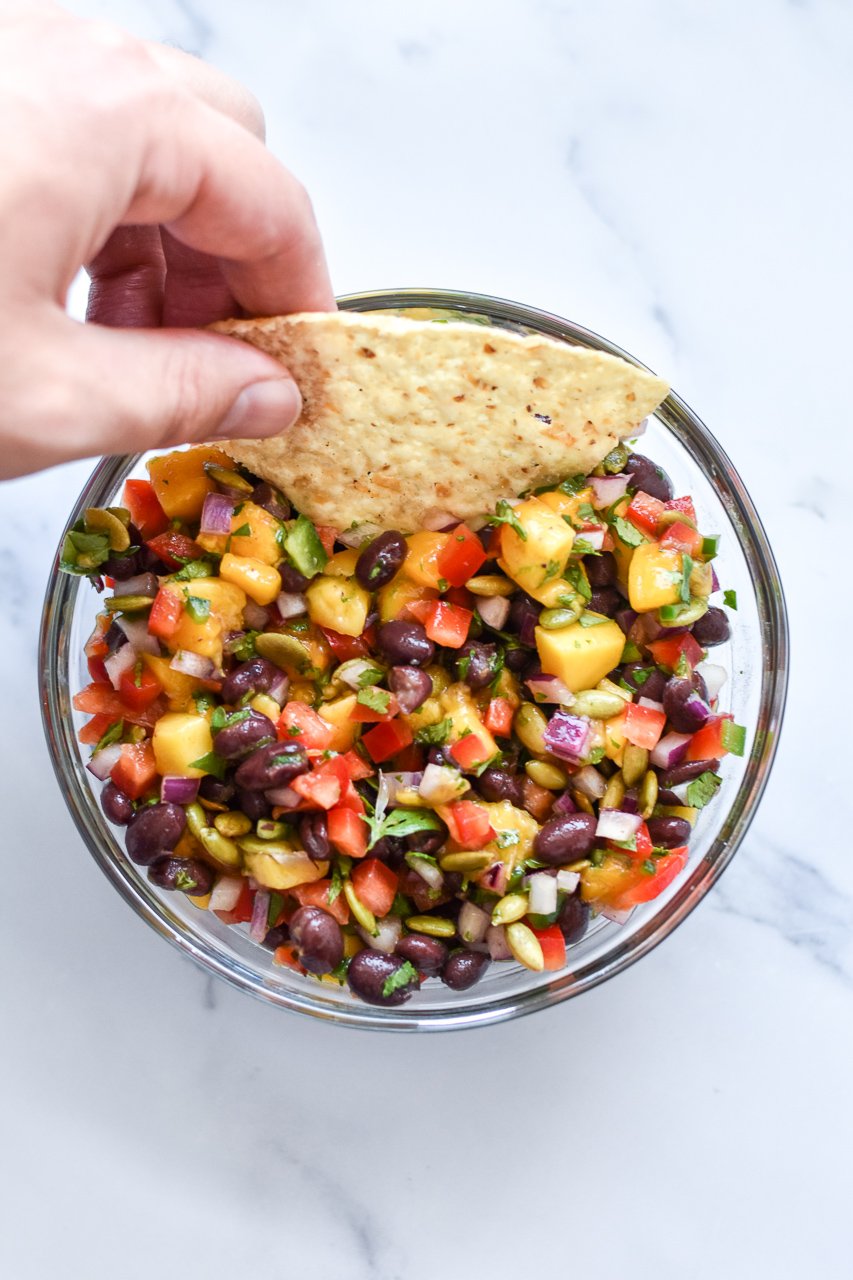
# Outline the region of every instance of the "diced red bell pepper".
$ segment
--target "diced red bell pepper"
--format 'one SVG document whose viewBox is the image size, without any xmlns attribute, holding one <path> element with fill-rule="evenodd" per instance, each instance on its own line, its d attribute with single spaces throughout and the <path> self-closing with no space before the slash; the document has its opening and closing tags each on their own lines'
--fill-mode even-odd
<svg viewBox="0 0 853 1280">
<path fill-rule="evenodd" d="M 450 532 L 450 539 L 443 547 L 438 557 L 437 565 L 440 576 L 452 587 L 462 587 L 471 577 L 475 575 L 486 559 L 486 553 L 478 537 L 465 524 L 461 524 Z"/>
<path fill-rule="evenodd" d="M 626 517 L 642 532 L 650 536 L 654 536 L 657 530 L 660 518 L 665 508 L 663 502 L 640 490 L 634 496 L 625 513 Z"/>
<path fill-rule="evenodd" d="M 664 506 L 666 510 L 677 510 L 689 518 L 694 524 L 697 523 L 696 518 L 696 514 L 693 501 L 690 496 L 684 496 L 665 501 Z"/>
<path fill-rule="evenodd" d="M 134 712 L 109 684 L 92 682 L 72 698 L 73 708 L 88 715 L 107 715 L 111 721 L 123 718 L 134 724 L 152 727 L 160 713 L 160 708 L 153 703 L 142 711 Z"/>
<path fill-rule="evenodd" d="M 674 671 L 682 654 L 693 669 L 704 657 L 704 651 L 695 639 L 688 631 L 683 634 L 665 638 L 652 642 L 647 646 L 655 662 Z"/>
<path fill-rule="evenodd" d="M 366 854 L 369 834 L 367 825 L 362 816 L 349 808 L 337 807 L 329 810 L 327 818 L 329 840 L 339 853 L 354 858 L 361 858 Z"/>
<path fill-rule="evenodd" d="M 678 521 L 670 525 L 660 541 L 661 547 L 679 550 L 693 557 L 697 557 L 701 552 L 704 540 L 702 536 L 697 530 L 686 524 Z"/>
<path fill-rule="evenodd" d="M 375 762 L 381 763 L 387 760 L 412 743 L 414 736 L 412 731 L 405 721 L 396 719 L 389 722 L 377 725 L 362 736 L 362 742 Z"/>
<path fill-rule="evenodd" d="M 565 939 L 558 925 L 554 924 L 543 928 L 530 928 L 537 938 L 542 949 L 544 960 L 544 967 L 546 971 L 554 971 L 562 969 L 566 963 L 566 950 Z"/>
<path fill-rule="evenodd" d="M 240 890 L 239 896 L 233 908 L 229 910 L 214 910 L 213 914 L 226 924 L 235 924 L 247 922 L 251 919 L 253 911 L 254 894 L 249 885 L 248 880 L 244 880 Z"/>
<path fill-rule="evenodd" d="M 314 749 L 322 751 L 328 749 L 334 736 L 335 729 L 324 720 L 311 708 L 302 702 L 292 701 L 285 704 L 277 725 L 277 733 L 280 740 L 295 740 L 308 749 Z"/>
<path fill-rule="evenodd" d="M 358 702 L 357 701 L 350 715 L 350 720 L 359 723 L 382 723 L 391 720 L 400 710 L 398 700 L 392 692 L 388 697 L 388 706 L 385 712 L 379 712 Z"/>
<path fill-rule="evenodd" d="M 328 912 L 342 925 L 346 925 L 350 918 L 350 910 L 346 899 L 343 893 L 338 893 L 333 900 L 329 901 L 331 882 L 328 878 L 319 880 L 295 886 L 289 892 L 301 906 L 314 906 L 319 907 Z"/>
<path fill-rule="evenodd" d="M 166 565 L 173 570 L 179 570 L 186 562 L 204 558 L 206 552 L 200 545 L 186 535 L 175 530 L 168 530 L 146 540 L 146 546 Z"/>
<path fill-rule="evenodd" d="M 351 875 L 352 883 L 359 901 L 377 917 L 384 917 L 390 910 L 398 889 L 399 880 L 396 872 L 375 857 L 369 857 L 352 869 Z"/>
<path fill-rule="evenodd" d="M 613 840 L 606 840 L 607 846 L 615 852 L 626 856 L 637 863 L 651 856 L 653 846 L 649 834 L 647 825 L 644 821 L 639 828 L 633 840 L 633 848 L 626 848 L 624 844 Z"/>
<path fill-rule="evenodd" d="M 151 789 L 157 777 L 157 770 L 152 746 L 149 740 L 135 744 L 127 743 L 122 745 L 122 753 L 112 770 L 110 776 L 116 787 L 132 799 L 138 799 Z"/>
<path fill-rule="evenodd" d="M 636 746 L 651 750 L 657 745 L 666 722 L 666 712 L 632 703 L 627 703 L 624 710 L 623 734 L 625 738 Z"/>
<path fill-rule="evenodd" d="M 152 537 L 168 528 L 170 522 L 160 503 L 150 482 L 146 480 L 128 479 L 125 483 L 123 495 L 123 504 L 129 511 L 131 520 L 145 540 Z"/>
<path fill-rule="evenodd" d="M 100 683 L 107 683 L 109 680 L 103 657 L 89 656 L 87 659 L 87 666 L 90 677 L 93 682 Z"/>
<path fill-rule="evenodd" d="M 507 737 L 511 734 L 514 713 L 512 705 L 508 700 L 502 697 L 491 698 L 488 705 L 484 721 L 485 727 L 492 735 Z"/>
<path fill-rule="evenodd" d="M 726 720 L 732 721 L 734 717 L 729 713 L 711 718 L 704 727 L 695 732 L 687 748 L 685 762 L 709 759 L 722 759 L 728 752 L 728 748 L 723 745 L 723 725 Z"/>
<path fill-rule="evenodd" d="M 496 837 L 496 832 L 490 824 L 488 811 L 482 806 L 472 801 L 460 800 L 448 805 L 437 806 L 437 811 L 448 827 L 452 839 L 464 850 L 477 850 L 483 847 Z"/>
<path fill-rule="evenodd" d="M 181 622 L 183 611 L 183 603 L 176 593 L 161 587 L 155 598 L 148 616 L 148 630 L 150 634 L 163 639 L 170 639 L 176 632 Z"/>
<path fill-rule="evenodd" d="M 486 762 L 494 754 L 489 745 L 480 737 L 476 733 L 472 732 L 461 738 L 449 748 L 449 753 L 458 767 L 464 771 L 474 770 Z"/>
<path fill-rule="evenodd" d="M 119 686 L 119 694 L 128 707 L 135 713 L 143 711 L 157 698 L 162 691 L 162 687 L 150 670 L 144 666 L 139 666 L 138 671 L 131 668 L 125 670 L 121 676 Z"/>
<path fill-rule="evenodd" d="M 655 899 L 682 872 L 686 865 L 688 856 L 687 846 L 670 850 L 667 854 L 655 860 L 655 870 L 653 874 L 646 876 L 620 894 L 611 905 L 617 909 L 621 910 Z"/>
<path fill-rule="evenodd" d="M 450 648 L 460 648 L 465 643 L 473 615 L 471 611 L 442 600 L 437 600 L 429 603 L 424 624 L 427 635 L 434 643 Z"/>
<path fill-rule="evenodd" d="M 290 788 L 312 804 L 321 809 L 330 810 L 340 803 L 343 789 L 339 779 L 330 773 L 316 769 L 308 773 L 293 778 L 289 784 Z"/>
<path fill-rule="evenodd" d="M 319 539 L 327 556 L 332 556 L 334 549 L 334 545 L 339 532 L 335 527 L 318 524 L 315 527 Z"/>
<path fill-rule="evenodd" d="M 276 948 L 273 954 L 273 963 L 278 966 L 283 967 L 287 967 L 301 973 L 305 973 L 306 971 L 299 961 L 297 950 L 294 945 L 290 943 L 286 943 Z"/>
<path fill-rule="evenodd" d="M 114 718 L 107 714 L 100 713 L 95 715 L 81 727 L 77 735 L 79 742 L 84 745 L 96 745 L 104 735 L 111 724 L 115 723 Z"/>
<path fill-rule="evenodd" d="M 341 759 L 345 765 L 350 778 L 353 782 L 373 776 L 375 771 L 368 762 L 363 759 L 355 750 L 350 750 L 340 756 Z"/>
<path fill-rule="evenodd" d="M 343 635 L 329 628 L 321 627 L 320 629 L 337 659 L 341 662 L 368 656 L 370 651 L 368 642 L 365 635 L 354 637 Z"/>
</svg>

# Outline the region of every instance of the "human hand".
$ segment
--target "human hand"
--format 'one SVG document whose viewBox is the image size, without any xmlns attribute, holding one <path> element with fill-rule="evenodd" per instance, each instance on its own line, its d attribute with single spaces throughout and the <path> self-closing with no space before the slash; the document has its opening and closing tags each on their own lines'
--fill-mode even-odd
<svg viewBox="0 0 853 1280">
<path fill-rule="evenodd" d="M 91 454 L 125 452 L 227 436 L 263 436 L 283 429 L 297 418 L 301 403 L 296 385 L 279 364 L 247 344 L 190 328 L 233 314 L 268 314 L 335 307 L 321 243 L 307 193 L 250 131 L 262 132 L 262 120 L 251 96 L 233 81 L 176 51 L 147 45 L 110 26 L 78 20 L 52 5 L 0 4 L 0 105 L 6 125 L 0 141 L 0 288 L 7 303 L 0 317 L 0 476 L 11 476 Z M 65 294 L 81 265 L 89 265 L 92 281 L 87 325 L 74 322 L 65 312 Z"/>
</svg>

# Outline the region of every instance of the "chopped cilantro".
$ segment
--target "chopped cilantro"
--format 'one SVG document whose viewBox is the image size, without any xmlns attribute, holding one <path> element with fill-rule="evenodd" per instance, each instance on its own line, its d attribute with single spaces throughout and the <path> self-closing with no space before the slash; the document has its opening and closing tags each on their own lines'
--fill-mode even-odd
<svg viewBox="0 0 853 1280">
<path fill-rule="evenodd" d="M 352 958 L 351 956 L 345 956 L 335 968 L 330 971 L 330 976 L 343 985 L 346 979 L 346 975 Z M 331 902 L 331 894 L 329 899 Z"/>
<path fill-rule="evenodd" d="M 211 732 L 216 733 L 227 727 L 241 723 L 251 716 L 251 710 L 247 708 L 229 713 L 222 706 L 218 706 L 214 711 L 210 722 Z"/>
<path fill-rule="evenodd" d="M 586 628 L 603 624 L 610 620 L 605 616 L 585 611 L 578 619 L 579 625 Z"/>
<path fill-rule="evenodd" d="M 569 495 L 575 494 L 588 487 L 585 475 L 581 474 L 564 479 L 559 486 L 559 490 Z"/>
<path fill-rule="evenodd" d="M 250 630 L 226 646 L 226 650 L 241 662 L 247 661 L 256 656 L 255 640 L 260 632 L 254 630 Z"/>
<path fill-rule="evenodd" d="M 250 537 L 252 533 L 251 526 L 247 523 L 245 523 L 231 533 L 230 537 Z"/>
<path fill-rule="evenodd" d="M 517 845 L 520 841 L 520 837 L 518 831 L 513 829 L 502 830 L 497 833 L 496 842 L 498 848 L 502 849 Z"/>
<path fill-rule="evenodd" d="M 227 761 L 212 751 L 191 762 L 189 767 L 201 770 L 214 776 L 221 781 L 224 777 L 227 765 Z"/>
<path fill-rule="evenodd" d="M 596 511 L 589 502 L 583 502 L 578 505 L 577 514 L 579 518 L 587 522 L 596 522 L 598 518 Z"/>
<path fill-rule="evenodd" d="M 303 732 L 302 727 L 296 724 L 291 724 L 287 730 L 288 737 L 296 737 L 301 736 Z"/>
<path fill-rule="evenodd" d="M 723 598 L 725 606 L 732 609 L 737 610 L 737 594 L 735 590 L 731 589 L 726 589 L 723 594 Z"/>
<path fill-rule="evenodd" d="M 124 730 L 124 720 L 120 719 L 110 724 L 94 748 L 92 754 L 93 756 L 106 747 L 115 743 L 121 740 Z"/>
<path fill-rule="evenodd" d="M 188 560 L 180 570 L 173 574 L 171 580 L 179 582 L 190 581 L 196 578 L 210 576 L 213 571 L 213 566 L 210 561 L 204 559 Z"/>
<path fill-rule="evenodd" d="M 636 547 L 642 544 L 646 540 L 640 531 L 635 526 L 621 516 L 614 516 L 613 521 L 614 528 L 617 536 L 622 543 L 629 546 Z"/>
<path fill-rule="evenodd" d="M 600 745 L 592 748 L 587 758 L 586 763 L 593 764 L 599 763 L 603 760 L 605 752 L 603 747 Z"/>
<path fill-rule="evenodd" d="M 703 808 L 712 798 L 721 784 L 722 780 L 720 776 L 710 771 L 705 771 L 697 778 L 689 783 L 686 789 L 687 804 L 695 808 Z"/>
<path fill-rule="evenodd" d="M 187 592 L 185 598 L 185 604 L 186 610 L 192 621 L 198 624 L 202 623 L 209 617 L 211 609 L 211 603 L 209 599 L 192 595 Z"/>
<path fill-rule="evenodd" d="M 651 674 L 652 674 L 651 669 L 641 668 L 631 673 L 634 680 L 638 686 L 642 686 L 648 679 Z"/>
<path fill-rule="evenodd" d="M 360 689 L 357 695 L 357 703 L 379 714 L 386 714 L 389 708 L 391 696 L 389 692 L 376 686 L 371 685 Z"/>
<path fill-rule="evenodd" d="M 572 549 L 573 554 L 584 555 L 600 556 L 601 552 L 593 547 L 584 537 L 580 536 L 574 540 Z"/>
<path fill-rule="evenodd" d="M 368 666 L 364 668 L 359 676 L 357 681 L 359 688 L 377 684 L 386 674 L 381 668 Z"/>
<path fill-rule="evenodd" d="M 404 960 L 401 966 L 387 977 L 383 983 L 382 992 L 383 998 L 387 998 L 399 990 L 418 980 L 418 971 L 408 960 Z"/>
<path fill-rule="evenodd" d="M 592 594 L 590 585 L 587 577 L 581 566 L 576 562 L 570 562 L 567 567 L 564 574 L 566 579 L 574 589 L 577 594 L 581 596 L 584 600 L 589 601 Z"/>
<path fill-rule="evenodd" d="M 351 869 L 352 859 L 340 854 L 335 860 L 332 870 L 330 886 L 328 893 L 328 900 L 329 906 L 335 901 L 342 891 L 344 882 L 348 876 Z"/>
<path fill-rule="evenodd" d="M 415 737 L 415 742 L 420 745 L 437 746 L 443 745 L 447 742 L 449 734 L 452 728 L 452 719 L 448 717 L 435 724 L 427 726 L 419 730 Z"/>
<path fill-rule="evenodd" d="M 559 577 L 561 569 L 560 562 L 555 560 L 549 560 L 546 565 L 542 584 L 556 577 Z"/>
<path fill-rule="evenodd" d="M 202 715 L 208 710 L 215 705 L 215 700 L 213 694 L 207 690 L 194 690 L 191 696 L 198 714 Z"/>
<path fill-rule="evenodd" d="M 643 861 L 641 865 L 643 872 L 649 875 L 653 875 L 656 870 L 656 865 L 653 859 L 649 858 Z"/>
<path fill-rule="evenodd" d="M 431 810 L 406 809 L 401 807 L 395 809 L 378 819 L 372 815 L 365 818 L 370 831 L 369 848 L 373 847 L 382 837 L 391 836 L 400 838 L 425 830 L 441 830 L 440 821 Z"/>
<path fill-rule="evenodd" d="M 198 881 L 191 873 L 184 869 L 180 869 L 175 876 L 175 888 L 181 891 L 190 892 L 198 887 Z"/>
<path fill-rule="evenodd" d="M 469 671 L 471 660 L 471 653 L 469 652 L 458 660 L 457 667 L 458 678 L 462 681 L 466 680 Z"/>
<path fill-rule="evenodd" d="M 112 553 L 110 549 L 108 536 L 103 533 L 88 533 L 84 530 L 82 520 L 66 534 L 61 551 L 59 568 L 65 573 L 80 575 L 89 575 L 109 559 Z"/>
<path fill-rule="evenodd" d="M 680 596 L 682 603 L 688 604 L 690 600 L 690 578 L 693 567 L 693 559 L 685 552 L 682 556 L 682 574 L 680 580 Z"/>
<path fill-rule="evenodd" d="M 504 498 L 496 503 L 496 514 L 490 518 L 489 523 L 493 525 L 508 524 L 522 541 L 527 541 L 527 533 L 522 524 L 515 515 L 512 504 Z"/>
<path fill-rule="evenodd" d="M 448 590 L 449 584 L 447 580 L 443 578 L 439 578 L 437 586 L 440 593 L 444 593 Z"/>
</svg>

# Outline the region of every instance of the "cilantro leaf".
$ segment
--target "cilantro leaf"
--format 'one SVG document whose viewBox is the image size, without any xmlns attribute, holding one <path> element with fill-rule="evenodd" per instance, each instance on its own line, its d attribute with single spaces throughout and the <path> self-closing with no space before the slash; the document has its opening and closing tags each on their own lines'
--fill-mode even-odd
<svg viewBox="0 0 853 1280">
<path fill-rule="evenodd" d="M 95 746 L 92 753 L 93 757 L 104 748 L 121 740 L 124 730 L 124 720 L 120 719 L 110 724 Z"/>
<path fill-rule="evenodd" d="M 723 598 L 725 606 L 732 609 L 737 610 L 737 594 L 735 590 L 731 589 L 726 589 L 723 594 Z"/>
<path fill-rule="evenodd" d="M 329 906 L 335 901 L 342 891 L 344 882 L 349 874 L 352 864 L 352 859 L 340 854 L 335 860 L 332 870 L 330 887 L 328 893 L 328 900 Z"/>
<path fill-rule="evenodd" d="M 228 713 L 223 707 L 219 706 L 214 711 L 210 722 L 211 732 L 216 733 L 227 727 L 241 723 L 251 716 L 251 710 L 247 708 Z"/>
<path fill-rule="evenodd" d="M 589 502 L 583 502 L 579 504 L 577 511 L 577 516 L 584 521 L 589 522 L 597 522 L 598 518 L 596 511 Z"/>
<path fill-rule="evenodd" d="M 381 668 L 368 666 L 364 668 L 359 676 L 357 681 L 359 688 L 376 684 L 384 677 L 385 673 Z"/>
<path fill-rule="evenodd" d="M 582 555 L 600 556 L 601 552 L 593 547 L 584 537 L 578 536 L 574 541 L 572 549 L 573 554 Z"/>
<path fill-rule="evenodd" d="M 489 519 L 489 525 L 508 524 L 522 541 L 527 541 L 527 533 L 523 526 L 514 513 L 514 509 L 510 502 L 505 499 L 500 499 L 496 505 L 496 514 Z"/>
<path fill-rule="evenodd" d="M 196 578 L 210 576 L 213 572 L 213 566 L 211 562 L 205 559 L 199 559 L 186 562 L 181 569 L 171 576 L 171 581 L 181 582 L 190 581 Z"/>
<path fill-rule="evenodd" d="M 374 685 L 371 685 L 360 689 L 357 695 L 357 703 L 379 714 L 386 714 L 389 708 L 391 696 L 389 692 Z"/>
<path fill-rule="evenodd" d="M 591 599 L 592 591 L 586 574 L 578 562 L 570 562 L 565 570 L 564 577 L 574 589 L 577 594 L 587 601 Z"/>
<path fill-rule="evenodd" d="M 575 494 L 588 487 L 585 475 L 581 474 L 564 479 L 559 486 L 559 490 L 569 495 Z"/>
<path fill-rule="evenodd" d="M 59 567 L 64 573 L 86 576 L 90 574 L 109 559 L 111 554 L 108 536 L 102 533 L 87 533 L 81 528 L 72 528 L 66 535 L 61 550 Z"/>
<path fill-rule="evenodd" d="M 382 989 L 383 998 L 387 998 L 397 991 L 413 982 L 418 982 L 418 970 L 406 959 L 399 968 L 385 979 Z"/>
<path fill-rule="evenodd" d="M 231 654 L 241 662 L 247 661 L 256 656 L 255 640 L 260 632 L 254 630 L 250 630 L 226 644 L 225 651 Z"/>
<path fill-rule="evenodd" d="M 643 535 L 635 526 L 621 516 L 614 516 L 613 523 L 616 535 L 623 544 L 634 547 L 641 545 L 645 540 Z"/>
<path fill-rule="evenodd" d="M 370 833 L 368 848 L 372 848 L 379 840 L 386 836 L 401 838 L 425 830 L 441 830 L 441 824 L 436 815 L 430 810 L 409 809 L 401 807 L 391 811 L 379 819 L 371 815 L 365 817 Z"/>
<path fill-rule="evenodd" d="M 446 743 L 452 727 L 452 719 L 449 717 L 437 723 L 423 728 L 416 733 L 415 742 L 420 745 L 440 746 Z"/>
<path fill-rule="evenodd" d="M 720 776 L 710 771 L 705 771 L 697 778 L 689 783 L 686 789 L 687 804 L 696 808 L 703 808 L 712 798 L 721 784 L 722 780 Z"/>
<path fill-rule="evenodd" d="M 690 578 L 694 563 L 692 557 L 685 552 L 682 556 L 682 574 L 680 582 L 680 598 L 683 604 L 688 604 L 690 600 Z"/>
<path fill-rule="evenodd" d="M 578 619 L 579 625 L 585 628 L 600 625 L 609 621 L 608 617 L 585 611 Z"/>
<path fill-rule="evenodd" d="M 250 537 L 252 533 L 251 527 L 249 523 L 245 523 L 231 533 L 231 538 L 238 537 Z"/>
<path fill-rule="evenodd" d="M 559 577 L 561 567 L 559 561 L 553 560 L 549 560 L 546 565 L 545 572 L 542 582 L 543 586 L 545 582 L 546 582 L 555 577 Z"/>
<path fill-rule="evenodd" d="M 196 760 L 190 762 L 189 767 L 201 770 L 214 776 L 221 781 L 224 779 L 227 764 L 226 760 L 219 756 L 212 750 Z"/>
</svg>

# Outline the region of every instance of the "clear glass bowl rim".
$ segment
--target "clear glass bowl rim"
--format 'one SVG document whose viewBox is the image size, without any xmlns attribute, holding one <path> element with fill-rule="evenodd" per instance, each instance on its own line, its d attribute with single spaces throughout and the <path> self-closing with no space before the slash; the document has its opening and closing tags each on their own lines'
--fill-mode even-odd
<svg viewBox="0 0 853 1280">
<path fill-rule="evenodd" d="M 767 537 L 747 490 L 726 454 L 696 414 L 672 391 L 655 416 L 692 452 L 732 519 L 750 535 L 740 545 L 751 571 L 765 652 L 756 740 L 735 798 L 711 847 L 664 908 L 613 948 L 602 960 L 555 976 L 543 975 L 541 984 L 481 1007 L 467 1006 L 463 992 L 453 1009 L 431 1011 L 408 1006 L 385 1010 L 359 1003 L 345 1009 L 328 1007 L 319 983 L 316 997 L 267 987 L 257 972 L 219 951 L 211 941 L 189 938 L 165 912 L 140 895 L 99 835 L 103 820 L 81 775 L 82 770 L 63 692 L 68 696 L 70 655 L 64 640 L 81 581 L 53 570 L 47 588 L 42 615 L 39 662 L 42 717 L 54 770 L 80 835 L 100 868 L 138 915 L 165 938 L 208 971 L 265 1001 L 333 1023 L 365 1030 L 454 1030 L 486 1025 L 534 1012 L 589 990 L 633 964 L 669 936 L 705 896 L 730 863 L 746 833 L 766 785 L 778 744 L 787 688 L 789 646 L 787 614 L 780 577 Z M 404 288 L 347 294 L 338 300 L 340 308 L 361 311 L 416 307 L 447 309 L 476 314 L 616 355 L 640 367 L 647 367 L 614 343 L 577 324 L 533 307 L 482 294 L 449 290 Z M 111 498 L 123 476 L 140 455 L 102 458 L 75 503 L 66 527 L 71 525 L 87 506 L 100 505 Z"/>
</svg>

